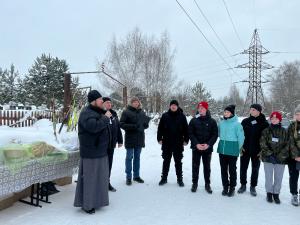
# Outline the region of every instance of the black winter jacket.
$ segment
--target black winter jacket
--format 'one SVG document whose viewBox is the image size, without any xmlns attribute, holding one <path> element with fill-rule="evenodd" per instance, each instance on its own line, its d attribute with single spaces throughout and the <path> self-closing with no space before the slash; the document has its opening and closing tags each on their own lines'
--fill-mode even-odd
<svg viewBox="0 0 300 225">
<path fill-rule="evenodd" d="M 99 158 L 103 157 L 107 155 L 107 150 L 111 141 L 110 129 L 109 124 L 109 119 L 104 115 L 105 111 L 91 105 L 85 107 L 80 114 L 79 118 L 78 127 L 78 132 L 80 147 L 80 156 L 83 158 Z"/>
<path fill-rule="evenodd" d="M 122 113 L 120 121 L 121 128 L 125 130 L 125 148 L 140 148 L 145 147 L 145 135 L 144 130 L 148 128 L 150 119 L 140 108 L 137 109 L 131 106 L 128 106 Z"/>
<path fill-rule="evenodd" d="M 183 113 L 182 108 L 177 108 L 179 109 L 175 112 L 169 111 L 164 113 L 161 118 L 158 126 L 157 137 L 157 142 L 162 141 L 162 150 L 179 151 L 183 151 L 184 147 L 183 146 L 184 142 L 188 143 L 189 139 L 188 132 L 188 125 L 186 117 Z"/>
<path fill-rule="evenodd" d="M 263 130 L 269 126 L 264 114 L 261 113 L 258 117 L 254 118 L 256 117 L 251 116 L 243 120 L 241 124 L 243 126 L 245 137 L 243 148 L 245 151 L 245 153 L 247 153 L 251 155 L 257 155 L 261 152 L 260 141 L 261 135 Z"/>
<path fill-rule="evenodd" d="M 206 116 L 201 116 L 198 114 L 190 121 L 189 126 L 189 134 L 191 142 L 191 149 L 196 150 L 197 150 L 196 144 L 209 144 L 209 148 L 204 152 L 212 152 L 213 150 L 213 146 L 215 143 L 218 137 L 218 127 L 216 121 L 212 118 L 211 117 L 209 111 L 208 112 Z"/>
<path fill-rule="evenodd" d="M 112 116 L 109 123 L 110 125 L 112 137 L 111 146 L 109 146 L 109 149 L 113 149 L 115 148 L 117 143 L 119 144 L 123 144 L 123 140 L 122 133 L 120 127 L 120 123 L 117 114 L 114 110 L 110 109 L 109 111 L 111 112 Z"/>
</svg>

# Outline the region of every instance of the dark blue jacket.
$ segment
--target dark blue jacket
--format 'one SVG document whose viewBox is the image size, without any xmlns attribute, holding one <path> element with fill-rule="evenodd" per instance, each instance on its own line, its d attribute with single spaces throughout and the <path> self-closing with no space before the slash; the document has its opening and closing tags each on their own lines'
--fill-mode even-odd
<svg viewBox="0 0 300 225">
<path fill-rule="evenodd" d="M 150 119 L 140 108 L 137 109 L 131 106 L 128 106 L 122 113 L 120 121 L 121 128 L 125 130 L 125 148 L 140 148 L 145 147 L 145 134 L 144 130 L 148 128 Z"/>
</svg>

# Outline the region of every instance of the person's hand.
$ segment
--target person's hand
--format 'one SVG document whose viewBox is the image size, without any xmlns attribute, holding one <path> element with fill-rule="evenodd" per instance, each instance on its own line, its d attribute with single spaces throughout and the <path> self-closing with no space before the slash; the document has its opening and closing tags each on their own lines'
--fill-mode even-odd
<svg viewBox="0 0 300 225">
<path fill-rule="evenodd" d="M 300 157 L 296 157 L 295 160 L 298 162 L 300 162 Z"/>
<path fill-rule="evenodd" d="M 118 148 L 121 148 L 123 145 L 124 144 L 118 144 Z"/>
<path fill-rule="evenodd" d="M 208 146 L 210 145 L 206 144 L 201 145 L 203 146 L 203 150 L 206 150 L 210 147 Z"/>
<path fill-rule="evenodd" d="M 189 143 L 185 142 L 183 144 L 184 146 L 188 146 L 186 145 Z"/>
<path fill-rule="evenodd" d="M 162 145 L 162 141 L 157 142 L 161 145 Z"/>
<path fill-rule="evenodd" d="M 106 117 L 111 118 L 112 116 L 111 112 L 109 111 L 108 110 L 105 114 Z"/>
<path fill-rule="evenodd" d="M 197 143 L 196 148 L 201 151 L 204 150 L 203 147 L 203 145 L 202 144 L 198 144 Z"/>
</svg>

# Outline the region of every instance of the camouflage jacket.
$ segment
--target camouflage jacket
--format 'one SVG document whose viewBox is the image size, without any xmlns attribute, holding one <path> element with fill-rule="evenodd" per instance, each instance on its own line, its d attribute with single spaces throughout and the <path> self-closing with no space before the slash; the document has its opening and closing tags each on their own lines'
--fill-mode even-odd
<svg viewBox="0 0 300 225">
<path fill-rule="evenodd" d="M 279 125 L 270 125 L 269 127 L 263 130 L 262 135 L 260 140 L 261 152 L 261 158 L 263 162 L 275 163 L 278 164 L 286 164 L 289 156 L 288 143 L 288 135 L 286 130 Z"/>
<path fill-rule="evenodd" d="M 295 121 L 291 123 L 288 129 L 289 141 L 289 145 L 290 157 L 293 159 L 297 158 L 295 157 L 300 157 L 300 122 L 297 122 Z"/>
</svg>

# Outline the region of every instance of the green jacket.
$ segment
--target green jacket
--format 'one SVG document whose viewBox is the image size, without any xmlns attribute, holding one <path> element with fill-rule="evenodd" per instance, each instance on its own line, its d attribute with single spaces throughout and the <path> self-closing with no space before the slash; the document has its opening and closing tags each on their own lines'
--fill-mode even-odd
<svg viewBox="0 0 300 225">
<path fill-rule="evenodd" d="M 262 135 L 260 140 L 261 152 L 261 158 L 263 162 L 275 163 L 271 160 L 271 156 L 275 157 L 276 164 L 286 164 L 289 156 L 288 143 L 288 135 L 286 130 L 279 125 L 270 125 L 269 127 L 263 130 Z"/>
<path fill-rule="evenodd" d="M 290 156 L 293 160 L 294 159 L 297 157 L 300 157 L 300 122 L 297 122 L 295 121 L 291 123 L 288 129 L 289 142 L 289 146 Z"/>
</svg>

